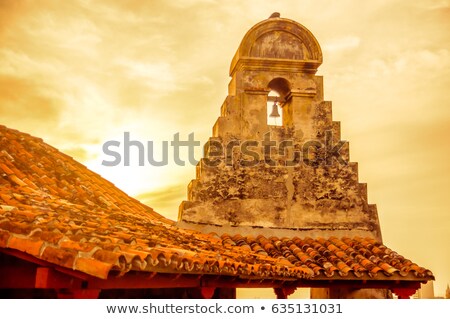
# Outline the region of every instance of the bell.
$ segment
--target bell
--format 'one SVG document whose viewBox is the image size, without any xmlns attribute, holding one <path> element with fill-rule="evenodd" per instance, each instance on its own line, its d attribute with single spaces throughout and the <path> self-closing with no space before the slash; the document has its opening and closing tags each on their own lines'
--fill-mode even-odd
<svg viewBox="0 0 450 319">
<path fill-rule="evenodd" d="M 278 111 L 278 109 L 277 102 L 275 101 L 272 107 L 272 111 L 269 116 L 270 117 L 277 118 L 275 117 L 280 117 L 280 115 Z"/>
</svg>

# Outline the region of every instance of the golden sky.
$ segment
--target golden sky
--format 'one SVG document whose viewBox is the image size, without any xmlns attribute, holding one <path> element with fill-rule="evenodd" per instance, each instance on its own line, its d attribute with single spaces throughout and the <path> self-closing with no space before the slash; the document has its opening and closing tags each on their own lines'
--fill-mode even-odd
<svg viewBox="0 0 450 319">
<path fill-rule="evenodd" d="M 109 140 L 123 141 L 123 132 L 129 131 L 133 140 L 154 141 L 156 151 L 161 149 L 161 141 L 170 140 L 177 131 L 183 140 L 193 131 L 197 140 L 206 142 L 227 93 L 228 71 L 231 60 L 245 32 L 275 11 L 306 26 L 318 38 L 325 59 L 317 74 L 324 76 L 325 99 L 333 101 L 333 119 L 341 121 L 342 138 L 350 141 L 351 160 L 359 162 L 360 182 L 368 182 L 369 202 L 377 203 L 384 242 L 413 261 L 432 270 L 436 276 L 435 293 L 442 296 L 450 279 L 450 98 L 450 0 L 388 0 L 366 1 L 351 0 L 233 1 L 206 0 L 150 1 L 50 1 L 0 0 L 0 123 L 43 138 L 46 142 L 65 152 L 166 216 L 176 220 L 179 203 L 186 197 L 186 186 L 195 175 L 195 168 L 189 164 L 183 167 L 174 164 L 163 166 L 103 167 L 102 143 Z M 201 148 L 195 156 L 201 157 Z"/>
</svg>

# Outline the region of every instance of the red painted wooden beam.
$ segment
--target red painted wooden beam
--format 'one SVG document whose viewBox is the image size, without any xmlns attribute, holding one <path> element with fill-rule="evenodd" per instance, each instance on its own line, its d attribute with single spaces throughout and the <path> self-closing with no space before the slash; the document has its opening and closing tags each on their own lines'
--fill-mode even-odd
<svg viewBox="0 0 450 319">
<path fill-rule="evenodd" d="M 57 291 L 57 295 L 58 299 L 98 299 L 99 295 L 101 291 L 100 289 L 77 289 L 69 290 L 64 289 Z"/>
<path fill-rule="evenodd" d="M 406 288 L 399 287 L 397 288 L 392 288 L 391 291 L 397 295 L 399 299 L 410 299 L 411 296 L 414 295 L 417 290 L 417 288 L 410 288 L 412 287 Z"/>
<path fill-rule="evenodd" d="M 0 265 L 0 289 L 20 289 L 35 288 L 35 280 L 36 268 L 31 263 L 29 266 L 17 263 L 14 263 L 6 265 Z"/>
<path fill-rule="evenodd" d="M 44 267 L 38 267 L 36 270 L 35 288 L 54 289 L 69 288 L 73 289 L 77 289 L 82 287 L 82 281 L 79 279 L 62 273 L 57 271 L 52 268 Z"/>
<path fill-rule="evenodd" d="M 115 277 L 111 276 L 106 279 L 93 278 L 88 281 L 88 287 L 95 289 L 116 289 L 161 288 L 181 288 L 200 287 L 200 281 L 199 277 L 195 275 L 150 273 L 140 272 L 130 272 L 120 277 Z M 177 280 L 173 279 L 177 277 Z"/>
</svg>

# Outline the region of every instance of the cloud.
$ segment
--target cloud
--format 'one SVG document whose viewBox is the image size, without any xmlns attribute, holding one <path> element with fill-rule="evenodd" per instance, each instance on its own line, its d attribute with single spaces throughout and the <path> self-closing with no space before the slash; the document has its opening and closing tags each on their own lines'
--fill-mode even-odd
<svg viewBox="0 0 450 319">
<path fill-rule="evenodd" d="M 435 0 L 431 1 L 427 1 L 419 2 L 417 5 L 418 7 L 423 8 L 430 10 L 434 10 L 449 9 L 450 7 L 450 2 L 447 0 Z"/>
<path fill-rule="evenodd" d="M 19 0 L 17 1 L 0 1 L 0 39 L 2 39 L 5 34 L 9 32 L 9 28 L 21 18 L 26 12 L 25 6 L 23 1 Z"/>
<path fill-rule="evenodd" d="M 19 127 L 22 122 L 26 122 L 26 125 L 34 126 L 37 125 L 54 125 L 59 117 L 61 109 L 58 106 L 58 100 L 53 96 L 47 94 L 48 88 L 40 85 L 27 78 L 26 79 L 0 74 L 0 120 L 4 123 L 17 123 Z"/>
<path fill-rule="evenodd" d="M 397 52 L 394 57 L 390 57 L 389 59 L 374 59 L 369 62 L 369 66 L 367 71 L 371 77 L 384 77 L 395 73 L 398 74 L 413 76 L 417 76 L 416 80 L 420 80 L 419 75 L 423 73 L 423 77 L 433 76 L 435 71 L 439 71 L 449 73 L 450 63 L 450 51 L 446 49 L 439 49 L 435 50 L 427 49 L 420 49 L 416 50 L 410 50 L 402 52 Z"/>
<path fill-rule="evenodd" d="M 1 74 L 19 77 L 33 77 L 35 81 L 38 76 L 42 78 L 50 76 L 53 78 L 58 76 L 67 71 L 61 61 L 40 59 L 34 56 L 33 52 L 29 52 L 21 50 L 14 50 L 7 48 L 2 49 L 0 46 L 0 74 Z"/>
<path fill-rule="evenodd" d="M 361 41 L 359 37 L 350 35 L 349 35 L 338 38 L 335 38 L 330 40 L 326 42 L 322 46 L 323 49 L 331 54 L 337 51 L 343 51 L 357 48 L 359 46 L 360 42 Z"/>
<path fill-rule="evenodd" d="M 177 89 L 175 76 L 170 64 L 165 62 L 145 62 L 128 59 L 121 59 L 116 62 L 116 64 L 123 68 L 123 71 L 128 79 L 145 85 L 147 88 L 152 90 L 152 94 L 163 95 L 170 93 Z"/>
<path fill-rule="evenodd" d="M 182 201 L 186 199 L 187 186 L 183 183 L 168 186 L 148 192 L 137 195 L 136 198 L 145 204 L 152 207 L 156 211 L 164 214 L 170 218 L 176 220 L 178 216 L 177 215 L 177 211 L 173 211 L 173 207 L 177 207 Z"/>
<path fill-rule="evenodd" d="M 217 1 L 213 0 L 175 0 L 170 2 L 170 4 L 176 8 L 184 9 L 187 8 L 195 6 L 202 6 L 210 4 L 217 4 Z"/>
<path fill-rule="evenodd" d="M 86 149 L 81 147 L 75 147 L 73 148 L 61 149 L 60 151 L 72 157 L 78 161 L 81 162 L 85 162 L 93 157 L 90 155 Z"/>
</svg>

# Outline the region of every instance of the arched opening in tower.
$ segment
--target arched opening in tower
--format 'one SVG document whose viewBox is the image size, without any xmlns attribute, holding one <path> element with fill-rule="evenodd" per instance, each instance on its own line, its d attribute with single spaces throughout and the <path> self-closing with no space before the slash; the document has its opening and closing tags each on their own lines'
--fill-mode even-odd
<svg viewBox="0 0 450 319">
<path fill-rule="evenodd" d="M 286 111 L 283 108 L 290 96 L 291 89 L 290 84 L 286 79 L 282 78 L 274 78 L 269 82 L 268 87 L 270 91 L 267 98 L 267 124 L 275 126 L 283 126 L 284 121 L 283 120 Z"/>
</svg>

